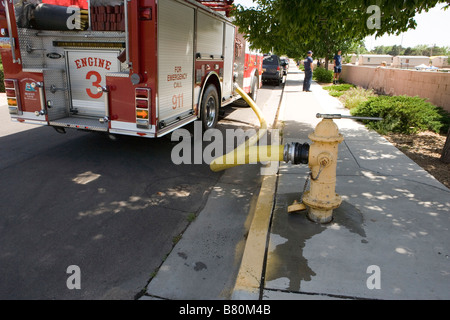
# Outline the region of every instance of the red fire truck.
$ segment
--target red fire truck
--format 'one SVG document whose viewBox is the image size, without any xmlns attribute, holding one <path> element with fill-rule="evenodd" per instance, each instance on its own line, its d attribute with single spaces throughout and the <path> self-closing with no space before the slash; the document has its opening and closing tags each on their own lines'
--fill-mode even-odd
<svg viewBox="0 0 450 320">
<path fill-rule="evenodd" d="M 156 0 L 42 0 L 0 0 L 0 49 L 4 70 L 4 80 L 10 116 L 13 121 L 52 126 L 62 134 L 69 128 L 148 137 L 160 137 L 195 120 L 201 120 L 204 129 L 215 127 L 219 116 L 219 108 L 240 99 L 233 89 L 234 81 L 254 98 L 261 85 L 262 55 L 251 51 L 248 44 L 228 17 L 232 1 Z"/>
</svg>

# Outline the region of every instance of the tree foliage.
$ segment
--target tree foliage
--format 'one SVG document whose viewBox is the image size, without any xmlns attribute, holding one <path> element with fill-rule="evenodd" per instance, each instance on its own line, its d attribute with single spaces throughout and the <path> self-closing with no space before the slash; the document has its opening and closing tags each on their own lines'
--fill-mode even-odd
<svg viewBox="0 0 450 320">
<path fill-rule="evenodd" d="M 377 46 L 370 52 L 376 54 L 389 54 L 394 56 L 397 55 L 401 55 L 424 56 L 445 56 L 450 54 L 450 47 L 440 47 L 435 45 L 431 46 L 427 45 L 418 45 L 412 48 L 410 47 L 404 47 L 400 45 L 394 45 L 392 46 Z"/>
<path fill-rule="evenodd" d="M 313 1 L 299 0 L 254 0 L 256 7 L 246 8 L 238 4 L 234 12 L 235 22 L 250 41 L 254 47 L 266 52 L 272 51 L 279 54 L 285 54 L 292 57 L 303 57 L 308 50 L 312 50 L 316 57 L 330 58 L 336 50 L 340 49 L 345 53 L 348 49 L 369 35 L 398 34 L 416 26 L 414 18 L 415 14 L 431 9 L 439 3 L 447 1 L 441 0 L 318 0 Z M 375 27 L 369 27 L 368 20 L 372 21 L 375 12 L 367 9 L 372 5 L 376 5 L 380 10 L 380 23 Z"/>
</svg>

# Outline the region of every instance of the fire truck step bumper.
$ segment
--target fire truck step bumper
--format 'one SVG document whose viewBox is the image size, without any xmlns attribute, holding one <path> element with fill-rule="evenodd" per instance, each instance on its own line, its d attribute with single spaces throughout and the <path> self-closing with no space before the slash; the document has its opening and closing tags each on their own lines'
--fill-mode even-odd
<svg viewBox="0 0 450 320">
<path fill-rule="evenodd" d="M 52 126 L 71 128 L 86 130 L 98 131 L 107 132 L 108 130 L 108 123 L 100 123 L 98 119 L 92 119 L 73 117 L 68 117 L 60 119 L 51 121 L 48 123 Z"/>
</svg>

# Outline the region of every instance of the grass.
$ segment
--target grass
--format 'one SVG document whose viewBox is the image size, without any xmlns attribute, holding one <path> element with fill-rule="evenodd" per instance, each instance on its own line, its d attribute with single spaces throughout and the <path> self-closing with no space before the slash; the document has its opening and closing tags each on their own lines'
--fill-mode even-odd
<svg viewBox="0 0 450 320">
<path fill-rule="evenodd" d="M 344 104 L 345 107 L 351 110 L 357 107 L 364 102 L 368 101 L 369 98 L 378 96 L 374 93 L 374 91 L 370 89 L 367 90 L 361 87 L 354 87 L 350 88 L 346 91 L 339 97 L 340 101 Z"/>
<path fill-rule="evenodd" d="M 326 86 L 322 88 L 326 90 L 327 90 L 331 96 L 335 97 L 339 97 L 341 96 L 347 91 L 352 88 L 355 88 L 356 86 L 352 84 L 339 84 L 341 85 Z"/>
<path fill-rule="evenodd" d="M 189 222 L 191 222 L 195 220 L 196 218 L 196 214 L 194 213 L 190 213 L 189 215 L 188 213 L 187 220 Z"/>
<path fill-rule="evenodd" d="M 181 240 L 182 236 L 182 234 L 181 234 L 174 236 L 172 239 L 173 244 L 175 245 Z"/>
</svg>

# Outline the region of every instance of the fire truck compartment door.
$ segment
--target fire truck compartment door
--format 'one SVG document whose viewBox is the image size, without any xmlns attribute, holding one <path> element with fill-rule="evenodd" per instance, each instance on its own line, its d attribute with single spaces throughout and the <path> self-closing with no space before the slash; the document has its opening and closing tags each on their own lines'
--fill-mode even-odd
<svg viewBox="0 0 450 320">
<path fill-rule="evenodd" d="M 225 53 L 224 64 L 223 80 L 223 84 L 222 95 L 225 97 L 233 95 L 233 73 L 234 53 L 235 31 L 235 27 L 231 25 L 226 24 L 225 27 L 225 50 L 224 48 Z"/>
<path fill-rule="evenodd" d="M 158 3 L 158 65 L 159 116 L 159 120 L 169 120 L 186 113 L 193 108 L 193 95 L 194 23 L 195 13 L 193 8 L 179 2 L 170 0 L 165 0 Z"/>
<path fill-rule="evenodd" d="M 105 100 L 104 93 L 97 88 L 106 86 L 106 74 L 120 71 L 120 63 L 117 58 L 119 51 L 89 50 L 75 50 L 66 52 L 68 69 L 69 73 L 70 90 L 72 102 L 72 108 L 77 110 L 77 115 L 97 117 L 101 117 L 105 116 Z"/>
</svg>

